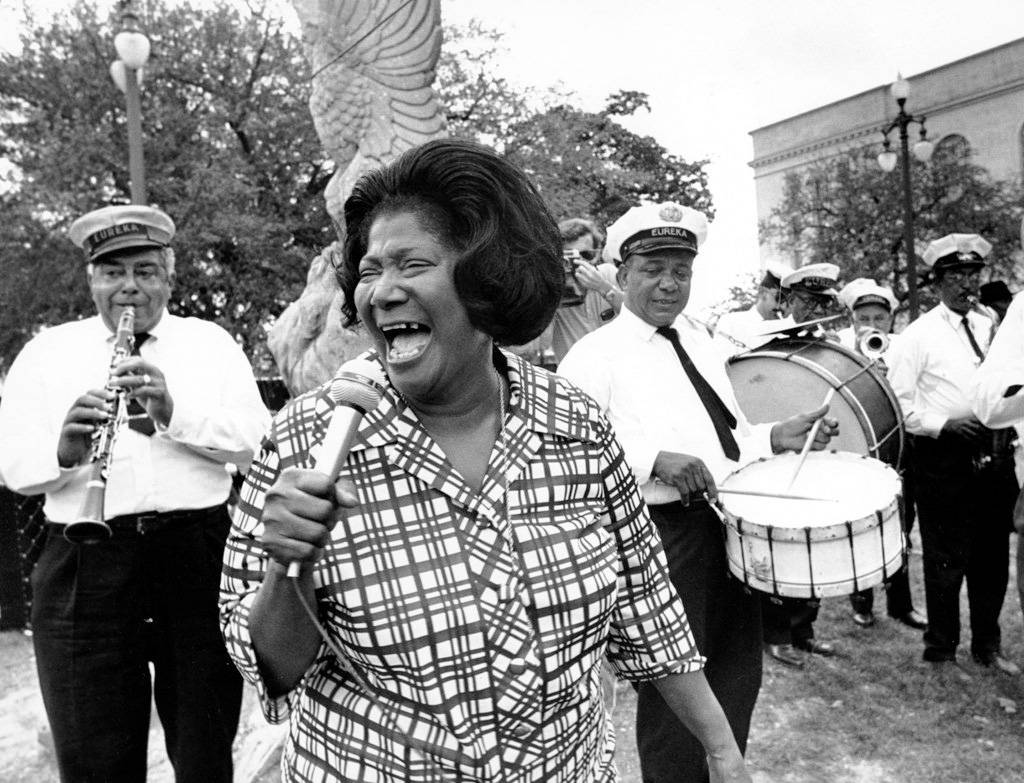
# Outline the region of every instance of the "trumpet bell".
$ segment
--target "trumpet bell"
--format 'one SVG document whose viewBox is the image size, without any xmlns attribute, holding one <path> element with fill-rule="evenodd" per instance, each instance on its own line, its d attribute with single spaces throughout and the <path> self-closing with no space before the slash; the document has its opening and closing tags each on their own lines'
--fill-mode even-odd
<svg viewBox="0 0 1024 783">
<path fill-rule="evenodd" d="M 857 338 L 856 347 L 857 351 L 867 358 L 874 360 L 879 359 L 887 350 L 889 346 L 889 339 L 887 335 L 880 330 L 870 329 L 859 334 Z"/>
</svg>

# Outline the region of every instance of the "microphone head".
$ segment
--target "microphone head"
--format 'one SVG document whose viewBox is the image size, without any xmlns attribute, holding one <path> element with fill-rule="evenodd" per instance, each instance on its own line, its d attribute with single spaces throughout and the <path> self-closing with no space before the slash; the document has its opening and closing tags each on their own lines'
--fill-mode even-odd
<svg viewBox="0 0 1024 783">
<path fill-rule="evenodd" d="M 366 413 L 375 409 L 381 401 L 385 392 L 386 378 L 379 364 L 360 357 L 347 361 L 339 368 L 331 382 L 328 395 L 336 405 L 341 404 L 356 408 Z"/>
</svg>

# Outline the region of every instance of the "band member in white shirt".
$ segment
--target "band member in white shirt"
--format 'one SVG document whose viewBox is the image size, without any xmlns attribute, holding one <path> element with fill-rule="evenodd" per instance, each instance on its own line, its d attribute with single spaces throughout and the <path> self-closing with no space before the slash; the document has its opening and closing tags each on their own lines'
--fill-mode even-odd
<svg viewBox="0 0 1024 783">
<path fill-rule="evenodd" d="M 754 304 L 747 309 L 725 313 L 720 317 L 715 325 L 716 334 L 723 336 L 738 350 L 742 350 L 741 345 L 753 349 L 772 338 L 763 335 L 763 330 L 779 317 L 781 279 L 793 270 L 781 262 L 769 260 L 766 265 L 764 273 L 758 288 Z"/>
<path fill-rule="evenodd" d="M 761 631 L 759 599 L 728 573 L 720 519 L 708 502 L 716 497 L 716 484 L 747 461 L 784 450 L 801 448 L 814 421 L 824 416 L 826 407 L 774 424 L 750 425 L 739 410 L 720 354 L 705 326 L 681 314 L 689 299 L 694 259 L 708 229 L 703 214 L 672 202 L 632 208 L 609 228 L 607 250 L 619 265 L 618 280 L 625 293 L 623 309 L 616 319 L 577 341 L 558 370 L 592 396 L 613 425 L 661 535 L 674 585 L 684 602 L 698 648 L 707 659 L 705 674 L 731 725 L 740 749 L 744 749 L 761 679 Z M 704 749 L 675 718 L 657 692 L 642 685 L 638 690 L 637 737 L 644 781 L 652 783 L 707 779 Z M 821 449 L 838 429 L 836 420 L 825 418 L 814 445 Z"/>
<path fill-rule="evenodd" d="M 1017 487 L 1013 464 L 1013 429 L 991 430 L 972 412 L 971 384 L 989 346 L 995 322 L 974 310 L 982 267 L 992 245 L 976 234 L 951 234 L 931 243 L 922 256 L 941 301 L 902 332 L 889 357 L 889 380 L 900 401 L 907 431 L 913 434 L 917 503 L 922 541 L 928 628 L 924 635 L 924 659 L 936 663 L 955 661 L 961 634 L 959 600 L 962 585 L 966 579 L 970 611 L 971 651 L 976 662 L 1012 674 L 1020 673 L 1017 665 L 1002 656 L 999 616 L 1008 582 L 1009 536 Z"/>
<path fill-rule="evenodd" d="M 892 333 L 893 317 L 899 303 L 892 290 L 868 278 L 857 278 L 844 286 L 839 292 L 839 301 L 849 310 L 852 325 L 838 332 L 842 345 L 875 361 L 883 376 L 886 372 L 885 357 L 889 349 L 899 338 Z M 922 630 L 927 627 L 927 619 L 914 608 L 908 577 L 908 568 L 898 569 L 885 586 L 888 616 L 913 629 Z M 909 445 L 904 450 L 902 465 L 903 491 L 903 524 L 908 538 L 916 516 L 913 482 L 909 468 L 911 457 Z M 873 609 L 874 593 L 871 588 L 850 595 L 854 623 L 864 628 L 876 624 Z M 876 347 L 872 348 L 872 340 L 876 341 Z"/>
</svg>

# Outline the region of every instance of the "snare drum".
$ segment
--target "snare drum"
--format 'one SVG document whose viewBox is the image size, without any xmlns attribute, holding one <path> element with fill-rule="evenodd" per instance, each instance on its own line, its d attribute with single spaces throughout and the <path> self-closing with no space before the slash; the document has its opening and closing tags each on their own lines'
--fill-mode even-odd
<svg viewBox="0 0 1024 783">
<path fill-rule="evenodd" d="M 820 598 L 846 595 L 878 585 L 897 571 L 905 562 L 905 540 L 900 518 L 901 481 L 896 471 L 877 459 L 847 452 L 810 452 L 792 487 L 787 489 L 800 455 L 784 454 L 754 462 L 734 472 L 722 482 L 718 506 L 723 515 L 728 563 L 732 573 L 753 589 L 775 595 L 802 598 Z M 832 499 L 827 502 L 729 494 L 726 490 L 786 493 Z"/>
</svg>

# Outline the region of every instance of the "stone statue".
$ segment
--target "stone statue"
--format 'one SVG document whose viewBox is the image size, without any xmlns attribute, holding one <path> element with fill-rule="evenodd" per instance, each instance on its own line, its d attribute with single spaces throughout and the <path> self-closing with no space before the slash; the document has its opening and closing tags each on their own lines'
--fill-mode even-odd
<svg viewBox="0 0 1024 783">
<path fill-rule="evenodd" d="M 441 44 L 440 0 L 293 0 L 313 74 L 310 109 L 321 143 L 338 167 L 325 192 L 326 205 L 339 234 L 343 238 L 343 204 L 356 180 L 365 172 L 391 160 L 404 150 L 445 134 L 444 113 L 432 87 Z M 333 271 L 341 256 L 341 240 L 334 242 L 312 261 L 303 294 L 282 313 L 268 335 L 268 345 L 292 394 L 300 393 L 331 378 L 340 364 L 368 347 L 368 338 L 359 331 L 345 329 L 341 322 L 341 293 Z"/>
</svg>

